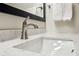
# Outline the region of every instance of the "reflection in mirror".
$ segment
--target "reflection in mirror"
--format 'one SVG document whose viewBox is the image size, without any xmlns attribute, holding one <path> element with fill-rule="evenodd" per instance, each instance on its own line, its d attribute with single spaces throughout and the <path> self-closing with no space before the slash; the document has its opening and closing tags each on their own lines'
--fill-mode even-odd
<svg viewBox="0 0 79 59">
<path fill-rule="evenodd" d="M 43 17 L 43 3 L 6 3 L 6 4 L 17 8 L 30 13 L 34 14 L 38 16 Z"/>
</svg>

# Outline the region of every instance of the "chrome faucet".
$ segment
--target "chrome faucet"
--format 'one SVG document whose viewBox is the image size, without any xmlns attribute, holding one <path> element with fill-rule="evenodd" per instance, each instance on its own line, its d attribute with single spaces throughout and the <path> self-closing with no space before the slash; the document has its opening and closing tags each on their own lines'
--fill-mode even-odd
<svg viewBox="0 0 79 59">
<path fill-rule="evenodd" d="M 27 27 L 31 25 L 35 27 L 33 28 L 38 28 L 38 26 L 34 24 L 29 23 L 31 24 L 27 24 L 27 19 L 28 21 L 30 17 L 29 16 L 23 21 L 22 26 L 22 28 L 21 39 L 28 39 L 27 30 L 28 29 L 24 29 Z"/>
</svg>

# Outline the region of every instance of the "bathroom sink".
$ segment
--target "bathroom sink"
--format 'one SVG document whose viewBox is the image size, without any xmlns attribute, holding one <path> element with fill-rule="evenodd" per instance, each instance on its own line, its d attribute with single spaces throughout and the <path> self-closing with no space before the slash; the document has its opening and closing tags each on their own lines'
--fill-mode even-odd
<svg viewBox="0 0 79 59">
<path fill-rule="evenodd" d="M 57 54 L 60 55 L 65 54 L 69 55 L 66 53 L 71 53 L 72 48 L 73 50 L 73 45 L 72 41 L 64 40 L 53 38 L 39 37 L 41 38 L 34 39 L 21 44 L 14 46 L 14 48 L 23 49 L 21 50 L 30 51 L 36 53 L 38 53 L 44 55 L 52 55 Z M 62 51 L 63 51 L 63 52 L 62 53 Z"/>
</svg>

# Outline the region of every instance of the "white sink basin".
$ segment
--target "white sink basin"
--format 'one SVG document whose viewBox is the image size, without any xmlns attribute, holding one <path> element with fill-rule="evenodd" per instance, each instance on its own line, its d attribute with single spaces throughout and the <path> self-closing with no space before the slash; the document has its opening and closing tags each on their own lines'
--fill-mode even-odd
<svg viewBox="0 0 79 59">
<path fill-rule="evenodd" d="M 73 48 L 73 42 L 72 41 L 64 40 L 53 38 L 46 38 L 42 37 L 40 38 L 34 39 L 21 44 L 14 46 L 15 48 L 22 49 L 27 51 L 31 51 L 32 52 L 41 54 L 46 55 L 53 55 L 55 54 L 60 55 L 64 55 L 62 54 L 67 55 L 65 54 L 69 55 L 67 54 L 71 53 L 71 51 Z"/>
</svg>

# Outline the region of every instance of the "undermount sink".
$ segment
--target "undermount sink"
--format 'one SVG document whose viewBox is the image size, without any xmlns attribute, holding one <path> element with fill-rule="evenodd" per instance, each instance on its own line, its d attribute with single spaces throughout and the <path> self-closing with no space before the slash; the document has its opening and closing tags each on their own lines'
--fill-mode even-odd
<svg viewBox="0 0 79 59">
<path fill-rule="evenodd" d="M 40 37 L 40 38 L 35 39 L 27 41 L 27 42 L 14 46 L 14 48 L 23 49 L 21 50 L 31 51 L 32 52 L 41 54 L 46 55 L 53 55 L 59 51 L 61 53 L 58 53 L 58 54 L 62 53 L 61 54 L 65 53 L 68 54 L 66 52 L 71 53 L 72 47 L 73 49 L 73 45 L 72 41 L 64 40 L 53 38 Z M 63 49 L 64 52 L 62 52 Z M 67 48 L 67 49 L 66 50 L 66 48 Z M 68 51 L 69 51 L 70 52 L 68 52 Z"/>
</svg>

